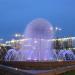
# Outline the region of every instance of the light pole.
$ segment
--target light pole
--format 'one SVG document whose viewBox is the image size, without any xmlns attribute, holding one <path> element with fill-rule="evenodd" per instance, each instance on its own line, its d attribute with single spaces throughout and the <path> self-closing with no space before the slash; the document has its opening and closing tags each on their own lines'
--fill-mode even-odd
<svg viewBox="0 0 75 75">
<path fill-rule="evenodd" d="M 60 32 L 62 29 L 59 27 L 55 27 L 54 31 L 55 33 L 55 40 L 56 38 L 55 43 L 55 47 L 57 50 L 57 54 L 61 48 L 63 44 L 60 43 L 62 43 L 62 39 L 59 39 L 58 35 L 57 37 L 57 32 Z"/>
<path fill-rule="evenodd" d="M 20 38 L 22 35 L 18 33 L 17 33 L 13 36 L 16 38 Z"/>
<path fill-rule="evenodd" d="M 58 33 L 62 31 L 63 30 L 59 27 L 55 27 L 54 30 L 55 34 L 55 38 L 59 38 L 59 35 L 56 34 L 60 34 Z"/>
</svg>

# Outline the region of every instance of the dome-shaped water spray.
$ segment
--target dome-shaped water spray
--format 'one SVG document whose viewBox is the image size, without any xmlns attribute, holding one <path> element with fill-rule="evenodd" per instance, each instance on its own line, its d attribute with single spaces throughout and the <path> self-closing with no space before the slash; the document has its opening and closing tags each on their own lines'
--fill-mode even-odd
<svg viewBox="0 0 75 75">
<path fill-rule="evenodd" d="M 34 20 L 28 24 L 26 30 L 25 28 L 24 36 L 24 40 L 22 44 L 22 47 L 19 51 L 17 55 L 17 56 L 16 60 L 21 61 L 45 61 L 56 60 L 56 52 L 53 50 L 52 45 L 52 41 L 54 34 L 52 25 L 46 20 L 44 19 L 36 19 Z"/>
</svg>

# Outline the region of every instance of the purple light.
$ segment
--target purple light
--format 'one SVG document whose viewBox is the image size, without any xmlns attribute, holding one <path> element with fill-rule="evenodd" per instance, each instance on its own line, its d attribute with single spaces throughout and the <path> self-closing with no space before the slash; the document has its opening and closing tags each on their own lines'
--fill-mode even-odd
<svg viewBox="0 0 75 75">
<path fill-rule="evenodd" d="M 22 45 L 22 47 L 18 52 L 16 56 L 16 59 L 14 60 L 21 61 L 29 61 L 27 60 L 33 61 L 31 60 L 36 61 L 48 61 L 46 60 L 50 61 L 54 60 L 53 61 L 57 59 L 56 57 L 56 53 L 53 49 L 52 46 L 52 41 L 48 42 L 50 41 L 47 41 L 53 39 L 54 35 L 53 28 L 51 24 L 47 21 L 44 19 L 37 19 L 35 20 L 34 20 L 28 24 L 26 29 L 24 33 L 24 39 L 27 39 L 29 40 L 25 40 L 24 41 Z M 31 38 L 29 39 L 28 38 Z"/>
</svg>

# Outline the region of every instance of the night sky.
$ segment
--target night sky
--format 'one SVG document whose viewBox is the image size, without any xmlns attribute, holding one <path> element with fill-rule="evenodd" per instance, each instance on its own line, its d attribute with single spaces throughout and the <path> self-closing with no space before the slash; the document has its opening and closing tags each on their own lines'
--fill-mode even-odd
<svg viewBox="0 0 75 75">
<path fill-rule="evenodd" d="M 8 39 L 13 38 L 13 34 L 18 33 L 23 33 L 25 29 L 27 24 L 34 19 L 39 18 L 44 18 L 51 22 L 51 23 L 54 27 L 57 26 L 62 28 L 63 30 L 60 32 L 58 32 L 58 36 L 63 37 L 71 36 L 75 36 L 75 0 L 0 0 L 0 38 Z"/>
</svg>

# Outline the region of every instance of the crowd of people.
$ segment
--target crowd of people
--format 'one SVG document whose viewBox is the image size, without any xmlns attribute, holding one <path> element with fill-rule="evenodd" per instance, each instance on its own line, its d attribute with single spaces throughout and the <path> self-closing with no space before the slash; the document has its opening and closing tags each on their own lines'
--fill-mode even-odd
<svg viewBox="0 0 75 75">
<path fill-rule="evenodd" d="M 15 60 L 16 61 L 15 57 L 16 59 L 16 54 L 21 47 L 20 44 L 16 43 L 15 45 L 11 47 L 12 46 L 5 46 L 7 47 L 0 46 L 0 61 L 14 61 Z M 62 49 L 58 51 L 57 54 L 57 60 L 64 60 L 62 61 L 71 60 L 75 60 L 75 53 L 71 50 L 66 50 Z"/>
</svg>

